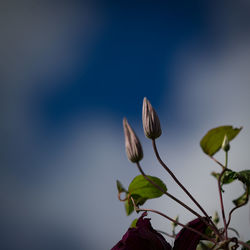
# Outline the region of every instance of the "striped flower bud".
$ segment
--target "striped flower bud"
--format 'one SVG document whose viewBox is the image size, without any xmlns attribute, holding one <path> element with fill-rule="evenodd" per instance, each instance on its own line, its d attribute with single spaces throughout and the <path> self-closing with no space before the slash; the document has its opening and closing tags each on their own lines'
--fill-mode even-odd
<svg viewBox="0 0 250 250">
<path fill-rule="evenodd" d="M 221 145 L 222 149 L 226 152 L 229 151 L 230 147 L 229 141 L 227 135 L 225 135 L 222 143 L 222 147 Z"/>
<path fill-rule="evenodd" d="M 126 153 L 129 160 L 134 163 L 139 162 L 143 157 L 143 152 L 142 147 L 138 138 L 133 130 L 128 123 L 125 117 L 123 120 L 123 124 L 125 139 L 125 143 Z"/>
<path fill-rule="evenodd" d="M 159 119 L 157 114 L 152 106 L 145 96 L 143 102 L 143 104 L 142 118 L 143 124 L 144 132 L 147 137 L 151 139 L 155 139 L 159 137 L 160 136 L 162 132 Z"/>
</svg>

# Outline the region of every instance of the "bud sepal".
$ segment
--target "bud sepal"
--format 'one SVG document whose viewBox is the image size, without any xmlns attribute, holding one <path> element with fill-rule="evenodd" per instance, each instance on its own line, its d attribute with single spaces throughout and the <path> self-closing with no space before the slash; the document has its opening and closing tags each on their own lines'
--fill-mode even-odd
<svg viewBox="0 0 250 250">
<path fill-rule="evenodd" d="M 131 162 L 136 163 L 140 161 L 143 157 L 143 152 L 141 144 L 138 138 L 133 130 L 127 121 L 126 117 L 125 119 L 124 117 L 123 122 L 124 133 L 125 139 L 125 143 L 126 153 L 128 158 Z"/>
<path fill-rule="evenodd" d="M 149 101 L 148 101 L 146 97 L 144 97 L 143 104 L 142 119 L 145 136 L 151 139 L 155 139 L 159 137 L 162 133 L 160 122 L 160 121 L 156 112 Z"/>
</svg>

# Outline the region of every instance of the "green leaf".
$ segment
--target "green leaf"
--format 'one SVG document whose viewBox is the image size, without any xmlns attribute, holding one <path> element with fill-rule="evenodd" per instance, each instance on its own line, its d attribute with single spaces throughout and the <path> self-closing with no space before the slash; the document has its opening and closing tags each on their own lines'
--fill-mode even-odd
<svg viewBox="0 0 250 250">
<path fill-rule="evenodd" d="M 205 230 L 204 234 L 211 238 L 214 237 L 214 233 L 210 227 L 207 227 Z"/>
<path fill-rule="evenodd" d="M 237 173 L 237 179 L 244 183 L 245 184 L 249 187 L 250 185 L 250 170 L 244 170 Z"/>
<path fill-rule="evenodd" d="M 229 141 L 230 141 L 235 138 L 242 128 L 243 127 L 238 128 L 234 128 L 231 126 L 219 126 L 221 127 L 214 128 L 208 131 L 205 136 L 201 139 L 200 144 L 201 147 L 204 152 L 205 153 L 211 156 L 215 154 L 220 149 L 225 135 L 227 135 Z"/>
<path fill-rule="evenodd" d="M 218 213 L 216 210 L 212 218 L 212 220 L 216 225 L 220 222 L 220 218 Z M 209 227 L 208 226 L 208 228 L 209 228 Z"/>
<path fill-rule="evenodd" d="M 134 210 L 134 207 L 132 202 L 129 198 L 128 200 L 126 200 L 124 204 L 126 213 L 127 216 L 131 214 Z"/>
<path fill-rule="evenodd" d="M 244 184 L 245 185 L 245 189 L 248 188 L 248 197 L 250 194 L 250 170 L 244 170 L 239 172 L 235 172 L 229 169 L 227 169 L 225 173 L 223 175 L 221 179 L 221 188 L 224 184 L 228 184 L 234 181 L 234 180 L 238 180 Z M 247 195 L 247 191 L 245 191 L 241 196 L 234 200 L 233 199 L 233 203 L 237 206 L 241 205 L 241 204 L 245 203 L 246 199 L 248 199 Z M 217 180 L 219 177 L 220 173 L 212 172 L 211 175 L 215 177 Z M 224 193 L 223 189 L 222 190 Z"/>
<path fill-rule="evenodd" d="M 208 250 L 212 248 L 213 244 L 211 242 L 203 240 L 204 241 L 200 241 L 199 245 L 197 246 L 196 250 Z"/>
<path fill-rule="evenodd" d="M 233 200 L 233 203 L 236 205 L 234 206 L 239 206 L 245 203 L 248 199 L 248 198 L 250 191 L 250 187 L 248 187 L 248 196 L 247 194 L 247 190 L 239 197 L 237 199 Z"/>
<path fill-rule="evenodd" d="M 250 170 L 245 170 L 238 172 L 233 171 L 229 169 L 227 169 L 223 175 L 221 179 L 221 184 L 228 184 L 232 182 L 237 179 L 238 180 L 245 184 L 246 186 L 250 186 Z M 211 175 L 215 177 L 217 180 L 219 177 L 220 173 L 214 172 L 212 172 Z"/>
<path fill-rule="evenodd" d="M 237 172 L 235 173 L 235 177 L 245 185 L 245 191 L 241 196 L 234 200 L 233 199 L 233 204 L 234 202 L 235 206 L 239 206 L 243 204 L 247 201 L 250 194 L 250 170 L 242 170 L 244 171 Z M 248 196 L 247 194 L 248 192 Z"/>
<path fill-rule="evenodd" d="M 176 221 L 176 222 L 172 222 L 171 221 L 172 229 L 173 231 L 178 225 L 179 224 L 175 223 L 180 221 L 179 220 L 179 216 L 178 215 L 173 219 Z"/>
<path fill-rule="evenodd" d="M 134 210 L 134 206 L 132 201 L 130 198 L 126 200 L 125 203 L 125 210 L 127 215 L 130 215 Z M 140 195 L 131 195 L 134 200 L 134 201 L 137 207 L 138 206 L 143 205 L 145 203 L 147 199 L 139 196 Z"/>
<path fill-rule="evenodd" d="M 148 199 L 156 198 L 161 196 L 163 194 L 162 191 L 158 190 L 155 186 L 150 183 L 141 175 L 139 175 L 134 178 L 130 184 L 128 190 L 129 191 L 125 190 L 119 181 L 117 181 L 117 185 L 118 191 L 126 192 L 129 197 L 124 203 L 125 207 L 126 214 L 129 215 L 134 211 L 134 206 L 130 197 L 132 197 L 133 198 L 136 205 L 137 206 L 143 205 Z M 166 186 L 165 185 L 159 178 L 151 176 L 146 176 L 149 178 L 153 181 L 165 191 L 167 190 Z"/>
<path fill-rule="evenodd" d="M 232 183 L 235 179 L 236 181 L 237 175 L 237 173 L 229 169 L 227 169 L 221 178 L 221 184 L 224 185 L 222 184 L 227 184 Z M 211 175 L 215 177 L 218 181 L 218 179 L 220 175 L 220 173 L 214 172 L 212 172 Z"/>
<path fill-rule="evenodd" d="M 145 179 L 142 175 L 139 175 L 135 177 L 130 184 L 128 190 L 131 195 L 139 195 L 139 196 L 144 198 L 149 199 L 160 197 L 163 193 L 153 185 Z M 147 175 L 149 176 L 146 176 L 159 186 L 165 191 L 167 190 L 167 189 L 165 185 L 159 178 Z"/>
<path fill-rule="evenodd" d="M 130 226 L 130 228 L 135 228 L 136 226 L 136 224 L 138 220 L 138 218 L 137 218 L 133 220 Z"/>
<path fill-rule="evenodd" d="M 119 193 L 126 192 L 128 191 L 123 187 L 123 186 L 119 180 L 116 181 L 117 187 L 117 189 Z"/>
<path fill-rule="evenodd" d="M 220 173 L 214 172 L 215 171 L 211 172 L 212 177 L 213 176 L 218 180 Z"/>
<path fill-rule="evenodd" d="M 136 206 L 138 206 L 143 205 L 146 201 L 147 199 L 143 197 L 141 197 L 138 195 L 132 195 L 133 198 L 135 202 Z"/>
</svg>

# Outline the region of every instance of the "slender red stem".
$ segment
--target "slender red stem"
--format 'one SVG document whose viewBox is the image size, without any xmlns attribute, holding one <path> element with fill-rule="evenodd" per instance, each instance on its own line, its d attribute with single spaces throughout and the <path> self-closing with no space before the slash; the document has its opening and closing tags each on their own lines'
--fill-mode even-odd
<svg viewBox="0 0 250 250">
<path fill-rule="evenodd" d="M 209 155 L 209 157 L 219 165 L 222 167 L 223 170 L 225 166 L 215 158 L 214 157 Z"/>
<path fill-rule="evenodd" d="M 121 195 L 121 191 L 120 193 L 119 191 L 118 196 L 119 201 L 123 202 L 127 200 L 129 198 L 125 197 L 123 200 L 120 195 Z"/>
<path fill-rule="evenodd" d="M 224 224 L 224 228 L 226 239 L 228 239 L 227 230 L 227 225 L 226 220 L 224 207 L 222 195 L 221 186 L 221 179 L 226 170 L 226 168 L 224 168 L 220 175 L 218 179 L 218 184 L 219 194 L 221 209 L 223 220 Z"/>
<path fill-rule="evenodd" d="M 180 187 L 189 197 L 203 213 L 210 222 L 213 228 L 213 230 L 221 239 L 221 234 L 219 232 L 217 228 L 206 212 L 196 200 L 190 193 L 181 183 L 173 173 L 168 167 L 162 160 L 158 152 L 155 140 L 153 138 L 152 142 L 153 148 L 158 161 L 170 175 L 174 180 Z"/>
<path fill-rule="evenodd" d="M 248 196 L 249 194 L 248 187 L 246 187 L 246 198 L 245 202 L 240 205 L 237 206 L 232 209 L 229 214 L 229 218 L 227 223 L 226 228 L 228 228 L 231 221 L 232 213 L 237 209 L 247 204 L 248 202 Z"/>
<path fill-rule="evenodd" d="M 158 232 L 162 234 L 164 234 L 169 237 L 173 238 L 177 237 L 176 236 L 168 233 L 160 230 L 155 230 Z"/>
<path fill-rule="evenodd" d="M 153 209 L 138 208 L 135 203 L 132 197 L 131 198 L 131 199 L 133 203 L 135 211 L 140 212 L 138 211 L 152 212 L 158 214 L 175 223 L 185 228 L 198 234 L 205 239 L 210 241 L 214 243 L 216 243 L 214 239 L 210 238 L 206 235 L 200 232 L 195 229 L 183 224 L 178 221 L 175 220 L 161 212 Z"/>
<path fill-rule="evenodd" d="M 250 249 L 250 246 L 244 242 L 239 240 L 238 239 L 238 243 L 245 247 L 245 248 Z"/>
<path fill-rule="evenodd" d="M 142 169 L 139 162 L 136 162 L 137 166 L 140 172 L 146 180 L 156 187 L 156 188 L 169 197 L 175 201 L 188 210 L 195 215 L 200 219 L 209 227 L 219 236 L 216 231 L 211 224 L 199 214 L 192 209 L 184 203 L 169 193 L 163 189 L 157 184 L 149 178 L 148 177 Z"/>
</svg>

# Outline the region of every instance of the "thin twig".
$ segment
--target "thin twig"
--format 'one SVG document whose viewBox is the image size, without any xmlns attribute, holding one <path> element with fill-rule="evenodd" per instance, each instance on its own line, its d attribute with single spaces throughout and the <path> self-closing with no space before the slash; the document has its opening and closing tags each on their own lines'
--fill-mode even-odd
<svg viewBox="0 0 250 250">
<path fill-rule="evenodd" d="M 119 191 L 118 196 L 119 201 L 123 202 L 127 200 L 128 198 L 129 197 L 125 197 L 123 200 L 120 195 L 121 195 L 122 192 L 120 192 Z"/>
<path fill-rule="evenodd" d="M 170 175 L 174 180 L 180 187 L 189 197 L 203 213 L 210 222 L 214 232 L 221 238 L 222 238 L 221 235 L 218 230 L 216 226 L 206 212 L 196 200 L 190 193 L 181 183 L 173 173 L 162 160 L 158 152 L 155 140 L 153 138 L 152 143 L 153 147 L 156 157 L 157 158 L 159 162 Z"/>
<path fill-rule="evenodd" d="M 142 169 L 139 162 L 137 162 L 137 166 L 140 172 L 146 180 L 156 187 L 156 188 L 169 197 L 175 201 L 188 210 L 195 215 L 200 219 L 210 228 L 217 234 L 217 232 L 209 222 L 196 212 L 184 203 L 169 193 L 163 189 L 157 184 L 149 178 L 148 177 Z"/>
<path fill-rule="evenodd" d="M 238 239 L 238 243 L 245 247 L 245 248 L 250 249 L 250 246 L 244 242 L 239 240 Z"/>
<path fill-rule="evenodd" d="M 223 170 L 225 167 L 222 163 L 217 160 L 217 159 L 210 155 L 208 155 L 209 157 L 219 165 L 222 167 Z"/>
<path fill-rule="evenodd" d="M 238 237 L 240 237 L 239 232 L 238 234 L 237 230 L 233 229 L 235 228 L 228 227 L 228 230 L 230 230 L 234 232 L 237 236 Z"/>
<path fill-rule="evenodd" d="M 227 225 L 226 220 L 224 207 L 223 202 L 221 187 L 221 179 L 226 170 L 226 168 L 224 168 L 220 175 L 218 179 L 218 184 L 219 194 L 221 209 L 223 219 L 224 225 L 224 230 L 226 238 L 227 239 L 228 239 L 227 232 Z"/>
<path fill-rule="evenodd" d="M 207 246 L 204 242 L 200 241 L 199 244 L 202 248 L 202 250 L 208 250 L 212 249 L 217 245 L 213 245 L 213 247 L 211 248 Z"/>
<path fill-rule="evenodd" d="M 246 194 L 246 198 L 245 202 L 240 205 L 237 206 L 232 209 L 229 214 L 229 217 L 226 227 L 227 229 L 231 221 L 232 213 L 237 209 L 247 204 L 248 202 L 248 196 L 249 194 L 248 187 L 246 187 L 247 193 Z"/>
<path fill-rule="evenodd" d="M 175 220 L 161 212 L 153 209 L 150 209 L 138 208 L 135 203 L 133 198 L 131 196 L 132 203 L 133 201 L 134 208 L 136 212 L 143 211 L 148 212 L 152 212 L 158 214 L 175 223 L 187 229 L 196 233 L 205 239 L 214 243 L 216 243 L 214 239 L 210 238 L 206 235 L 202 233 L 195 229 L 183 224 L 178 221 Z"/>
<path fill-rule="evenodd" d="M 176 235 L 173 235 L 168 233 L 161 230 L 155 230 L 158 232 L 162 234 L 165 234 L 167 236 L 175 239 Z"/>
</svg>

